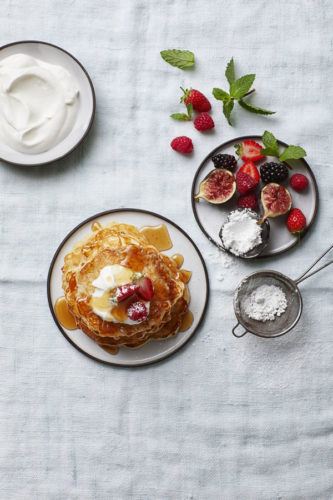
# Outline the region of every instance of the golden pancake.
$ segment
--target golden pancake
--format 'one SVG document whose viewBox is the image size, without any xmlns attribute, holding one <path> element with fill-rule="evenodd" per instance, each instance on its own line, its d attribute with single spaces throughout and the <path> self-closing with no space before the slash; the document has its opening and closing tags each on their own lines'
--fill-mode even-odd
<svg viewBox="0 0 333 500">
<path fill-rule="evenodd" d="M 74 316 L 77 327 L 100 345 L 112 348 L 117 348 L 124 345 L 137 348 L 151 340 L 163 339 L 174 335 L 179 331 L 190 300 L 189 292 L 184 277 L 172 259 L 158 251 L 134 226 L 112 222 L 98 228 L 82 240 L 76 243 L 72 251 L 65 256 L 62 282 L 66 300 L 70 311 Z M 153 295 L 148 299 L 138 287 L 142 283 L 142 279 L 150 281 L 152 285 Z M 117 298 L 124 288 L 131 284 L 137 290 L 124 299 Z M 130 314 L 131 307 L 136 307 L 138 302 L 146 312 L 141 318 Z"/>
</svg>

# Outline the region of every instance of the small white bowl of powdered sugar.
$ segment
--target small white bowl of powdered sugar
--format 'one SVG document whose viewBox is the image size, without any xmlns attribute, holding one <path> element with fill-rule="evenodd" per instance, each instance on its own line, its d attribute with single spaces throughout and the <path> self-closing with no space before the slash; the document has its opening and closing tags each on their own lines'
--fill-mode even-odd
<svg viewBox="0 0 333 500">
<path fill-rule="evenodd" d="M 268 244 L 270 228 L 267 219 L 263 224 L 258 225 L 259 215 L 253 211 L 248 209 L 238 209 L 229 214 L 226 221 L 222 226 L 219 234 L 222 244 L 224 250 L 238 257 L 245 258 L 253 258 L 258 256 L 261 254 Z"/>
</svg>

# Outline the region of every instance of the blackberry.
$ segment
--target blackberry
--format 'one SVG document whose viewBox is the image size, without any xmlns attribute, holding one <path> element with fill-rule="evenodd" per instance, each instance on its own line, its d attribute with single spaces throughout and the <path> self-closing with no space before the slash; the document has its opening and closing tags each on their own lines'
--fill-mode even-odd
<svg viewBox="0 0 333 500">
<path fill-rule="evenodd" d="M 262 181 L 266 184 L 272 182 L 279 183 L 283 181 L 288 178 L 288 168 L 283 164 L 273 162 L 269 162 L 264 164 L 260 167 L 260 174 Z"/>
<path fill-rule="evenodd" d="M 218 154 L 212 157 L 212 158 L 215 168 L 222 168 L 227 169 L 232 171 L 232 170 L 236 169 L 237 165 L 237 161 L 235 157 L 233 155 L 225 154 Z"/>
</svg>

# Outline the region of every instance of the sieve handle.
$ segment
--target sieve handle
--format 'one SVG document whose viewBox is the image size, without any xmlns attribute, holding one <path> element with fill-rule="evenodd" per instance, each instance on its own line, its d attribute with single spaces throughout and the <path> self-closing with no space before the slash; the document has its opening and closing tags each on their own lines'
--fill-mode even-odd
<svg viewBox="0 0 333 500">
<path fill-rule="evenodd" d="M 317 258 L 315 262 L 302 274 L 299 278 L 295 280 L 295 283 L 298 284 L 311 276 L 315 274 L 324 268 L 333 263 L 333 260 L 331 260 L 326 263 L 322 266 L 313 271 L 312 273 L 308 274 L 308 273 L 326 254 L 333 248 L 332 244 L 323 254 L 321 254 L 319 258 Z"/>
<path fill-rule="evenodd" d="M 244 335 L 248 333 L 248 332 L 246 329 L 242 334 L 238 335 L 235 332 L 235 331 L 240 324 L 239 322 L 233 327 L 232 332 L 235 337 L 240 338 L 244 336 Z"/>
</svg>

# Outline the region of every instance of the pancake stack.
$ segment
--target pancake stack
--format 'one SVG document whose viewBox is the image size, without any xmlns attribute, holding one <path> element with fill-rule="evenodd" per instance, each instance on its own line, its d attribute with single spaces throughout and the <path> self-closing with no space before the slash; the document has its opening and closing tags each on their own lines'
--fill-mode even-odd
<svg viewBox="0 0 333 500">
<path fill-rule="evenodd" d="M 62 284 L 69 309 L 75 319 L 77 327 L 100 345 L 115 353 L 121 345 L 136 348 L 151 340 L 165 339 L 176 334 L 180 328 L 190 300 L 189 292 L 183 276 L 172 259 L 161 253 L 132 225 L 122 224 L 112 222 L 102 226 L 98 226 L 96 230 L 75 245 L 72 252 L 68 253 L 64 260 Z M 149 277 L 153 285 L 154 294 L 150 303 L 149 314 L 145 321 L 134 324 L 129 324 L 104 320 L 92 310 L 92 297 L 95 291 L 93 283 L 98 277 L 102 269 L 113 265 L 119 265 L 129 269 L 135 273 Z"/>
</svg>

